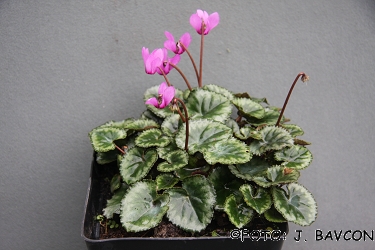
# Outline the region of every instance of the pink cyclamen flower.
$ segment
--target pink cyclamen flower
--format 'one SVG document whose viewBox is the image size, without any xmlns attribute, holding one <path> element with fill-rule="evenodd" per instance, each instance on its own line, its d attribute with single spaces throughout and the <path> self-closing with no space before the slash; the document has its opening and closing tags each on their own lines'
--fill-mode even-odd
<svg viewBox="0 0 375 250">
<path fill-rule="evenodd" d="M 189 33 L 187 33 L 183 34 L 179 40 L 180 41 L 175 42 L 173 35 L 170 32 L 166 31 L 165 32 L 165 36 L 169 39 L 164 42 L 164 47 L 169 50 L 175 53 L 176 54 L 181 54 L 185 52 L 185 49 L 181 46 L 181 42 L 187 49 L 191 41 L 191 37 Z"/>
<path fill-rule="evenodd" d="M 168 53 L 167 49 L 164 48 L 162 49 L 163 53 L 163 63 L 156 70 L 157 73 L 161 75 L 162 75 L 164 71 L 164 75 L 165 73 L 167 75 L 173 67 L 173 66 L 170 65 L 171 62 L 173 65 L 177 65 L 180 60 L 180 55 L 176 54 L 174 57 L 170 58 L 168 57 Z M 160 67 L 163 70 L 163 72 L 160 70 Z"/>
<path fill-rule="evenodd" d="M 202 34 L 201 27 L 202 29 L 202 20 L 204 23 L 204 35 L 207 35 L 210 31 L 211 30 L 218 25 L 219 21 L 219 14 L 216 12 L 209 15 L 206 11 L 203 11 L 199 9 L 198 8 L 197 13 L 191 15 L 190 19 L 190 23 L 197 32 L 198 34 Z"/>
<path fill-rule="evenodd" d="M 155 74 L 155 73 L 159 67 L 163 64 L 165 52 L 162 50 L 166 50 L 164 49 L 155 49 L 150 55 L 148 48 L 143 47 L 142 50 L 142 54 L 144 62 L 145 68 L 145 72 L 148 74 Z"/>
<path fill-rule="evenodd" d="M 149 99 L 145 102 L 145 104 L 149 104 L 154 106 L 157 108 L 162 109 L 169 105 L 170 101 L 171 102 L 175 95 L 175 88 L 172 86 L 167 86 L 167 85 L 164 81 L 159 87 L 158 92 L 158 96 L 157 98 L 153 97 Z"/>
</svg>

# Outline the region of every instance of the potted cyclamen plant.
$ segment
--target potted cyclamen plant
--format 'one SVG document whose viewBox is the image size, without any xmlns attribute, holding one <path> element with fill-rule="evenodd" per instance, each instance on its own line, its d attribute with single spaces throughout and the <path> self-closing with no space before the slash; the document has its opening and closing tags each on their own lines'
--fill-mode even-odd
<svg viewBox="0 0 375 250">
<path fill-rule="evenodd" d="M 92 130 L 89 135 L 95 152 L 86 203 L 82 234 L 89 249 L 116 249 L 122 247 L 129 249 L 143 247 L 164 248 L 173 242 L 173 249 L 195 248 L 200 249 L 209 247 L 247 249 L 251 246 L 255 248 L 263 246 L 267 249 L 280 249 L 288 231 L 288 221 L 305 227 L 315 221 L 317 214 L 317 205 L 311 193 L 297 182 L 301 171 L 312 162 L 312 155 L 306 147 L 309 143 L 295 137 L 303 135 L 303 130 L 283 116 L 286 105 L 297 80 L 308 81 L 308 76 L 302 72 L 298 74 L 281 109 L 269 105 L 265 98 L 255 98 L 246 93 L 235 94 L 219 85 L 202 85 L 202 66 L 204 37 L 219 24 L 219 13 L 208 15 L 206 11 L 198 10 L 190 18 L 190 23 L 199 35 L 201 40 L 199 69 L 188 50 L 191 39 L 190 33 L 185 33 L 177 42 L 169 32 L 165 32 L 167 39 L 162 47 L 151 52 L 146 48 L 141 49 L 146 73 L 163 75 L 165 81 L 159 85 L 148 88 L 144 95 L 146 109 L 137 120 L 132 118 L 119 121 L 110 121 Z M 177 65 L 183 53 L 188 55 L 194 67 L 197 86 L 193 87 Z M 167 76 L 173 68 L 180 73 L 187 85 L 187 90 L 180 90 L 171 84 Z M 169 58 L 168 50 L 175 54 Z"/>
</svg>

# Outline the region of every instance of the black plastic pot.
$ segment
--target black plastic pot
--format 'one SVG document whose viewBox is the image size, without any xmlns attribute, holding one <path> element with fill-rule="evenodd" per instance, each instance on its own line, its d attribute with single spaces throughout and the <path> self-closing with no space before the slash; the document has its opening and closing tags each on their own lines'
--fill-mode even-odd
<svg viewBox="0 0 375 250">
<path fill-rule="evenodd" d="M 93 159 L 85 204 L 81 235 L 84 239 L 89 250 L 113 250 L 122 249 L 133 250 L 146 249 L 155 250 L 172 248 L 176 250 L 181 249 L 208 250 L 206 249 L 237 249 L 235 250 L 247 249 L 282 250 L 283 241 L 282 237 L 272 235 L 272 240 L 270 235 L 263 232 L 255 231 L 247 231 L 248 236 L 242 236 L 240 231 L 232 234 L 236 239 L 228 237 L 196 237 L 174 238 L 146 238 L 142 237 L 105 239 L 99 239 L 100 226 L 99 222 L 94 219 L 95 215 L 101 214 L 106 201 L 100 194 L 100 179 L 99 181 L 100 172 L 108 170 L 108 167 L 99 165 Z M 280 230 L 282 236 L 287 234 L 289 229 L 287 223 L 280 223 Z M 263 238 L 266 234 L 267 239 Z"/>
</svg>

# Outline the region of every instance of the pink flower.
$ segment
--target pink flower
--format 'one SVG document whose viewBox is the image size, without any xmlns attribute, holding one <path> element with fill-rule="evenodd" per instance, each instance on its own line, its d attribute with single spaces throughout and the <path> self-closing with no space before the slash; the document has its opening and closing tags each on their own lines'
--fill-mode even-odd
<svg viewBox="0 0 375 250">
<path fill-rule="evenodd" d="M 198 8 L 197 13 L 191 15 L 190 19 L 190 23 L 193 27 L 198 33 L 198 34 L 202 34 L 201 28 L 202 24 L 202 20 L 204 23 L 204 35 L 207 35 L 210 31 L 211 30 L 218 25 L 219 21 L 219 15 L 217 12 L 213 13 L 210 15 L 205 11 L 199 10 Z"/>
<path fill-rule="evenodd" d="M 186 51 L 185 50 L 181 45 L 181 42 L 187 49 L 191 41 L 191 37 L 189 33 L 186 33 L 182 35 L 178 42 L 175 42 L 173 35 L 167 31 L 165 31 L 165 36 L 169 39 L 164 42 L 164 47 L 169 50 L 170 50 L 176 54 L 181 54 Z"/>
<path fill-rule="evenodd" d="M 173 69 L 173 66 L 170 65 L 171 62 L 173 65 L 177 65 L 180 60 L 180 55 L 176 54 L 174 57 L 170 58 L 168 57 L 168 53 L 167 49 L 164 48 L 162 49 L 163 53 L 163 62 L 160 66 L 160 67 L 166 75 L 170 72 L 171 69 Z M 159 68 L 159 66 L 156 70 L 157 73 L 161 75 L 163 74 Z"/>
<path fill-rule="evenodd" d="M 157 98 L 153 97 L 149 99 L 145 102 L 145 104 L 149 104 L 154 106 L 157 108 L 162 109 L 169 105 L 170 101 L 171 102 L 175 95 L 175 89 L 173 86 L 169 86 L 169 88 L 165 82 L 163 82 L 159 87 L 158 92 L 158 96 Z"/>
<path fill-rule="evenodd" d="M 163 50 L 166 50 L 164 49 L 155 49 L 150 55 L 148 48 L 143 47 L 142 50 L 142 54 L 144 62 L 145 68 L 145 72 L 148 74 L 155 74 L 158 68 L 159 67 L 163 64 L 164 58 L 164 54 L 165 54 Z"/>
</svg>

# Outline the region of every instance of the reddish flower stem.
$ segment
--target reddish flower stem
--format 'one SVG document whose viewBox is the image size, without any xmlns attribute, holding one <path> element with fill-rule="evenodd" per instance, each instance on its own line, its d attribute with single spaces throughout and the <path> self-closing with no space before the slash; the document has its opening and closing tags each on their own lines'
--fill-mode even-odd
<svg viewBox="0 0 375 250">
<path fill-rule="evenodd" d="M 125 151 L 120 148 L 120 147 L 115 144 L 114 144 L 117 150 L 118 149 L 124 156 L 125 152 Z"/>
<path fill-rule="evenodd" d="M 199 76 L 197 68 L 194 60 L 188 49 L 186 48 L 184 44 L 180 42 L 181 47 L 186 51 L 193 65 L 196 75 L 197 80 L 199 83 Z"/>
<path fill-rule="evenodd" d="M 172 86 L 171 85 L 164 71 L 161 67 L 158 67 L 162 73 L 165 79 L 168 86 Z"/>
<path fill-rule="evenodd" d="M 186 77 L 180 69 L 175 65 L 171 63 L 168 63 L 177 70 L 185 81 L 186 84 L 190 91 L 192 91 L 192 89 L 190 84 Z"/>
<path fill-rule="evenodd" d="M 203 60 L 203 53 L 204 39 L 204 35 L 205 25 L 203 20 L 202 19 L 201 32 L 201 38 L 200 55 L 200 61 L 199 76 L 198 85 L 201 89 L 202 85 L 202 76 Z"/>
<path fill-rule="evenodd" d="M 185 146 L 185 151 L 188 152 L 188 147 L 189 131 L 189 123 L 188 112 L 186 106 L 182 100 L 178 98 L 175 97 L 174 99 L 179 102 L 182 106 L 184 110 L 185 116 L 186 133 Z"/>
<path fill-rule="evenodd" d="M 301 77 L 302 81 L 306 81 L 308 80 L 308 76 L 305 73 L 301 72 L 296 76 L 296 77 L 293 83 L 285 100 L 284 104 L 277 121 L 276 123 L 276 127 L 277 125 L 278 127 L 281 120 L 285 110 L 290 97 L 295 85 L 300 77 Z"/>
</svg>

